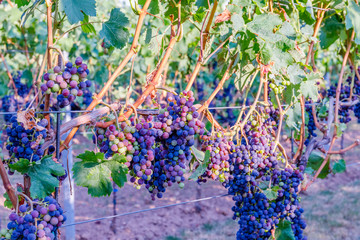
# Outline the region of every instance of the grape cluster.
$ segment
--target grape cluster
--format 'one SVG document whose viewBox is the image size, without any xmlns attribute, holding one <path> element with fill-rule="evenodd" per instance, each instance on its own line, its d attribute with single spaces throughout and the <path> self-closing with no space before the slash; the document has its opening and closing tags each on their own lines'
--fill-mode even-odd
<svg viewBox="0 0 360 240">
<path fill-rule="evenodd" d="M 301 218 L 302 209 L 300 208 L 297 194 L 299 190 L 301 181 L 303 180 L 301 170 L 305 168 L 295 169 L 288 167 L 281 171 L 279 162 L 283 160 L 282 154 L 277 151 L 275 140 L 271 133 L 276 127 L 277 118 L 273 118 L 275 113 L 271 108 L 266 108 L 260 119 L 253 115 L 244 127 L 244 137 L 240 145 L 230 144 L 230 173 L 229 180 L 226 186 L 230 195 L 232 195 L 236 205 L 232 209 L 234 213 L 233 220 L 238 219 L 239 227 L 237 234 L 237 240 L 248 239 L 267 239 L 271 236 L 271 232 L 277 225 L 280 221 L 285 219 L 291 221 L 295 239 L 307 239 L 301 234 L 306 225 Z M 272 191 L 276 189 L 276 198 L 270 200 L 264 191 Z"/>
<path fill-rule="evenodd" d="M 212 135 L 210 134 L 202 136 L 202 151 L 210 150 L 210 160 L 206 170 L 203 175 L 198 178 L 198 182 L 206 182 L 206 178 L 210 178 L 214 180 L 219 179 L 220 182 L 225 182 L 229 177 L 229 145 L 228 140 L 224 137 L 222 133 L 218 132 Z"/>
<path fill-rule="evenodd" d="M 274 170 L 272 173 L 272 181 L 274 186 L 279 186 L 278 194 L 277 198 L 274 203 L 274 209 L 279 219 L 284 219 L 290 221 L 292 224 L 292 229 L 296 240 L 308 239 L 303 235 L 303 231 L 306 227 L 306 222 L 300 217 L 304 211 L 301 207 L 298 198 L 298 194 L 303 176 L 301 172 L 304 168 L 304 166 L 300 166 L 299 169 L 294 168 L 286 168 L 283 170 Z"/>
<path fill-rule="evenodd" d="M 14 96 L 15 95 L 7 95 L 3 97 L 2 96 L 1 103 L 1 111 L 4 112 L 15 112 L 17 109 L 18 102 L 17 101 Z M 9 123 L 12 116 L 11 114 L 5 114 L 4 117 L 5 122 L 8 123 Z"/>
<path fill-rule="evenodd" d="M 7 225 L 7 230 L 2 229 L 0 233 L 2 238 L 0 239 L 9 240 L 15 240 L 19 239 L 30 240 L 52 240 L 55 238 L 55 234 L 58 228 L 66 221 L 66 217 L 63 210 L 54 198 L 47 196 L 49 197 L 45 197 L 43 201 L 33 201 L 32 205 L 24 204 L 19 206 L 18 212 L 14 212 L 9 215 L 9 219 L 10 221 Z"/>
<path fill-rule="evenodd" d="M 58 105 L 61 109 L 71 104 L 76 98 L 76 96 L 81 96 L 85 93 L 83 91 L 91 87 L 92 83 L 91 81 L 86 79 L 89 73 L 88 66 L 84 63 L 82 57 L 77 57 L 74 65 L 70 62 L 66 63 L 66 68 L 62 69 L 58 66 L 44 74 L 43 79 L 47 82 L 41 85 L 41 89 L 44 93 L 48 94 L 52 93 L 58 93 L 57 97 Z"/>
<path fill-rule="evenodd" d="M 146 182 L 150 180 L 153 173 L 153 168 L 152 163 L 155 158 L 155 143 L 157 135 L 157 131 L 153 127 L 153 117 L 151 116 L 146 117 L 141 117 L 139 123 L 132 123 L 135 125 L 136 131 L 133 135 L 136 140 L 136 144 L 134 147 L 135 150 L 134 155 L 130 169 L 130 173 L 131 177 L 130 181 L 134 183 L 139 187 Z"/>
<path fill-rule="evenodd" d="M 23 73 L 19 71 L 18 70 L 16 74 L 12 74 L 12 77 L 14 81 L 17 92 L 20 97 L 24 98 L 28 95 L 30 90 L 27 85 L 21 82 L 22 74 Z"/>
<path fill-rule="evenodd" d="M 84 105 L 89 106 L 93 100 L 92 96 L 92 92 L 87 88 L 88 89 L 84 89 L 83 94 L 83 103 Z"/>
<path fill-rule="evenodd" d="M 12 116 L 10 125 L 6 127 L 6 132 L 8 136 L 8 143 L 5 148 L 9 151 L 10 159 L 8 160 L 10 164 L 21 158 L 27 159 L 34 162 L 39 161 L 44 154 L 44 150 L 41 147 L 45 140 L 47 136 L 47 132 L 46 128 L 49 122 L 45 119 L 42 119 L 37 122 L 36 121 L 36 125 L 29 129 L 25 129 L 24 124 L 17 121 L 17 116 Z"/>
<path fill-rule="evenodd" d="M 338 115 L 339 113 L 339 122 L 342 123 L 347 123 L 351 121 L 350 112 L 355 107 L 351 106 L 341 106 L 340 104 Z M 340 102 L 344 101 L 348 101 L 350 97 L 351 87 L 346 85 L 347 86 L 341 86 L 340 95 L 340 99 L 339 97 Z M 328 91 L 327 93 L 329 97 L 336 97 L 336 86 L 332 85 Z"/>
<path fill-rule="evenodd" d="M 185 171 L 187 162 L 192 159 L 190 147 L 194 145 L 195 141 L 194 138 L 195 134 L 203 135 L 205 124 L 198 119 L 199 114 L 193 104 L 194 102 L 193 91 L 184 91 L 177 95 L 169 95 L 167 98 L 167 104 L 163 104 L 162 106 L 161 112 L 154 123 L 154 129 L 156 129 L 157 139 L 157 145 L 155 151 L 155 163 L 152 178 L 146 182 L 146 187 L 152 195 L 152 199 L 155 199 L 155 196 L 161 198 L 167 187 L 175 183 L 179 184 L 180 188 L 184 187 L 184 183 L 185 178 L 183 175 Z"/>
<path fill-rule="evenodd" d="M 308 132 L 308 136 L 305 142 L 306 147 L 310 141 L 312 137 L 316 137 L 318 135 L 315 133 L 316 129 L 314 118 L 312 113 L 312 109 L 311 102 L 306 102 L 306 104 L 305 109 L 308 115 L 308 122 L 307 126 Z"/>
<path fill-rule="evenodd" d="M 126 156 L 127 162 L 127 166 L 129 167 L 133 157 L 135 150 L 133 145 L 137 144 L 134 136 L 132 135 L 135 133 L 136 129 L 125 122 L 122 122 L 118 129 L 115 125 L 111 125 L 105 129 L 101 128 L 96 128 L 96 136 L 94 136 L 94 142 L 98 141 L 97 142 L 99 148 L 101 152 L 105 153 L 105 157 L 108 158 L 112 157 L 114 154 L 118 154 Z"/>
</svg>

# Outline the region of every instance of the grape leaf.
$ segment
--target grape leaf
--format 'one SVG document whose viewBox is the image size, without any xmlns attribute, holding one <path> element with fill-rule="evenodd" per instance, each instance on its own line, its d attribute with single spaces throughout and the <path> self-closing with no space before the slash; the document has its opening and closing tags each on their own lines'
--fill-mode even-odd
<svg viewBox="0 0 360 240">
<path fill-rule="evenodd" d="M 306 75 L 306 77 L 305 81 L 302 81 L 300 85 L 300 91 L 304 96 L 306 98 L 310 98 L 315 101 L 317 101 L 318 95 L 318 89 L 317 80 L 321 79 L 321 77 L 319 73 L 317 73 L 311 72 L 311 73 Z"/>
<path fill-rule="evenodd" d="M 332 171 L 334 174 L 338 173 L 342 173 L 346 171 L 346 163 L 344 159 L 340 159 L 340 160 L 335 162 L 332 167 Z"/>
<path fill-rule="evenodd" d="M 324 159 L 319 153 L 315 152 L 314 152 L 310 154 L 308 161 L 307 166 L 315 171 L 317 171 L 321 165 L 323 163 Z M 318 178 L 322 179 L 326 178 L 326 177 L 329 173 L 329 160 L 322 170 L 318 177 Z"/>
<path fill-rule="evenodd" d="M 11 201 L 7 192 L 5 192 L 3 196 L 5 199 L 4 203 L 4 207 L 11 209 L 14 208 L 14 207 Z M 18 192 L 22 192 L 22 188 L 19 186 L 18 185 L 17 190 Z M 18 195 L 18 200 L 20 203 L 21 199 L 21 195 Z"/>
<path fill-rule="evenodd" d="M 354 28 L 355 34 L 355 42 L 356 44 L 360 44 L 360 6 L 357 4 L 356 4 L 354 0 L 349 0 L 349 4 L 347 8 L 347 14 L 345 20 L 346 29 Z"/>
<path fill-rule="evenodd" d="M 107 22 L 103 23 L 102 28 L 100 32 L 100 37 L 104 38 L 110 42 L 114 47 L 121 49 L 125 46 L 128 41 L 129 36 L 129 32 L 127 28 L 129 21 L 125 14 L 121 12 L 120 8 L 115 8 L 111 11 L 110 18 Z"/>
<path fill-rule="evenodd" d="M 80 21 L 83 21 L 84 17 L 84 13 L 85 14 L 89 16 L 96 16 L 96 1 L 94 0 L 80 0 L 82 1 L 74 0 L 60 0 L 60 9 L 64 11 L 65 11 L 66 14 L 68 18 L 68 21 L 72 24 L 74 24 Z"/>
<path fill-rule="evenodd" d="M 16 3 L 18 7 L 27 6 L 30 2 L 30 0 L 15 0 L 15 4 Z"/>
<path fill-rule="evenodd" d="M 264 193 L 268 200 L 271 201 L 275 200 L 277 197 L 277 191 L 273 191 L 272 189 L 268 189 L 264 190 Z"/>
<path fill-rule="evenodd" d="M 252 21 L 248 23 L 247 24 L 247 29 L 266 41 L 272 42 L 276 42 L 277 38 L 281 37 L 279 36 L 281 35 L 275 35 L 274 33 L 274 29 L 277 25 L 281 25 L 282 21 L 278 15 L 272 14 L 262 14 L 260 15 L 256 15 Z"/>
<path fill-rule="evenodd" d="M 234 14 L 231 18 L 232 26 L 235 31 L 240 31 L 244 29 L 245 25 L 245 24 L 244 20 L 242 16 L 242 12 L 241 12 Z"/>
<path fill-rule="evenodd" d="M 189 180 L 194 180 L 198 178 L 200 176 L 206 171 L 207 167 L 210 162 L 210 151 L 208 150 L 207 149 L 202 160 L 200 157 L 198 160 L 201 160 L 201 164 L 199 164 L 199 165 L 189 178 Z M 196 148 L 192 148 L 192 151 L 195 156 L 194 149 Z M 199 155 L 197 152 L 197 156 L 199 157 Z M 196 150 L 200 152 L 200 151 L 196 149 Z"/>
<path fill-rule="evenodd" d="M 160 13 L 160 9 L 159 2 L 158 0 L 152 0 L 148 8 L 148 12 L 155 15 Z M 143 6 L 145 4 L 146 0 L 139 0 L 138 3 Z"/>
<path fill-rule="evenodd" d="M 200 22 L 201 23 L 206 14 L 205 8 L 201 6 L 202 7 L 199 7 L 193 17 L 195 18 L 193 19 L 197 22 Z"/>
<path fill-rule="evenodd" d="M 75 163 L 72 170 L 74 174 L 74 179 L 76 184 L 83 187 L 87 188 L 90 195 L 94 197 L 109 196 L 113 190 L 112 185 L 111 179 L 121 188 L 127 180 L 126 175 L 128 172 L 127 166 L 123 164 L 126 160 L 125 156 L 121 156 L 117 154 L 113 156 L 113 158 L 109 160 L 104 159 L 104 153 L 95 153 L 90 151 L 86 151 L 86 152 L 77 156 L 77 158 L 83 160 Z"/>
<path fill-rule="evenodd" d="M 30 190 L 32 198 L 43 198 L 55 191 L 55 187 L 59 187 L 59 180 L 56 178 L 59 176 L 63 176 L 65 173 L 65 171 L 61 164 L 54 162 L 51 155 L 43 157 L 39 162 L 34 163 L 30 163 L 28 159 L 21 159 L 17 162 L 10 165 L 10 168 L 19 172 L 22 174 L 26 174 L 30 177 L 31 181 L 31 185 Z"/>
<path fill-rule="evenodd" d="M 337 137 L 341 137 L 345 130 L 346 130 L 347 126 L 345 123 L 336 123 L 337 128 L 336 129 L 336 133 Z"/>
<path fill-rule="evenodd" d="M 291 83 L 296 84 L 300 83 L 305 77 L 305 73 L 300 67 L 298 64 L 291 64 L 287 69 L 287 73 L 289 77 Z"/>
<path fill-rule="evenodd" d="M 84 33 L 92 33 L 96 34 L 96 31 L 94 27 L 90 22 L 89 24 L 89 16 L 84 13 L 84 19 L 81 23 L 81 28 Z"/>
<path fill-rule="evenodd" d="M 281 220 L 277 226 L 277 227 L 275 231 L 275 239 L 278 240 L 295 240 L 295 237 L 291 227 L 291 222 L 287 220 Z"/>
<path fill-rule="evenodd" d="M 208 3 L 208 1 L 206 0 L 197 0 L 195 4 L 197 7 L 202 7 L 200 6 L 207 8 L 209 8 Z M 214 3 L 213 2 L 213 0 L 209 0 L 210 4 Z"/>
<path fill-rule="evenodd" d="M 189 0 L 185 1 L 182 1 L 181 4 L 181 23 L 185 22 L 191 15 L 192 11 L 192 8 L 194 4 L 195 0 Z M 173 15 L 175 20 L 176 19 L 178 18 L 178 8 L 175 4 L 175 1 L 167 1 L 167 5 L 165 15 L 166 17 L 170 17 L 170 15 Z"/>
<path fill-rule="evenodd" d="M 344 24 L 339 21 L 336 16 L 332 16 L 324 21 L 324 27 L 321 28 L 320 37 L 319 35 L 320 41 L 320 45 L 322 49 L 326 49 L 330 47 L 339 37 L 342 31 L 344 31 Z"/>
</svg>

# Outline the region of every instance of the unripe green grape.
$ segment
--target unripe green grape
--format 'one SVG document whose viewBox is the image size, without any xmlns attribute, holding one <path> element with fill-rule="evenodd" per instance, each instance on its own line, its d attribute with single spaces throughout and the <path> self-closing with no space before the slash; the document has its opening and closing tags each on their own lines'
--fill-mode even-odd
<svg viewBox="0 0 360 240">
<path fill-rule="evenodd" d="M 52 73 L 50 74 L 49 75 L 49 79 L 55 81 L 56 77 L 56 74 Z"/>
<path fill-rule="evenodd" d="M 52 92 L 57 92 L 61 89 L 60 88 L 59 84 L 53 84 L 55 85 L 51 88 Z"/>
</svg>

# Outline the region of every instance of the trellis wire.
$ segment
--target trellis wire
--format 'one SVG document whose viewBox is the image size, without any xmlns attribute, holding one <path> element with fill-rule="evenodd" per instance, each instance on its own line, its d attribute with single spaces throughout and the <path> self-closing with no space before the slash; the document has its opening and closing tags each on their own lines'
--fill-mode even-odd
<svg viewBox="0 0 360 240">
<path fill-rule="evenodd" d="M 218 195 L 204 198 L 187 201 L 178 203 L 161 206 L 153 208 L 144 209 L 130 212 L 114 215 L 97 218 L 84 221 L 67 224 L 59 227 L 59 228 L 63 228 L 76 225 L 94 222 L 104 220 L 118 217 L 131 215 L 134 214 L 146 212 L 153 211 L 170 207 L 188 204 L 189 203 L 194 203 L 202 201 L 214 199 L 222 197 L 229 196 L 229 194 L 221 194 L 223 195 Z"/>
<path fill-rule="evenodd" d="M 57 111 L 53 110 L 55 111 L 37 111 L 34 113 L 43 114 L 47 114 L 45 113 L 53 114 L 72 113 L 91 113 L 96 110 L 79 110 L 61 111 Z M 210 110 L 218 110 L 235 109 L 250 108 L 250 106 L 223 106 L 219 107 L 211 107 L 207 108 Z M 5 115 L 9 114 L 9 115 L 13 114 L 17 114 L 19 112 L 0 112 L 0 115 Z M 137 109 L 144 112 L 149 111 L 154 111 L 154 109 Z M 304 104 L 307 106 L 317 105 L 320 103 L 312 103 L 310 104 Z M 282 105 L 282 107 L 285 107 L 289 105 L 287 105 Z"/>
</svg>

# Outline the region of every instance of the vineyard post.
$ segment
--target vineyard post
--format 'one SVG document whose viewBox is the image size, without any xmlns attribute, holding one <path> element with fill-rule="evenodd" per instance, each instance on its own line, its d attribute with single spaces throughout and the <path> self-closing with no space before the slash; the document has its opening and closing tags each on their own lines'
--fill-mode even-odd
<svg viewBox="0 0 360 240">
<path fill-rule="evenodd" d="M 63 181 L 62 186 L 62 191 L 64 198 L 64 207 L 67 211 L 67 215 L 66 215 L 69 222 L 75 222 L 75 200 L 74 181 L 71 170 L 73 167 L 73 155 L 71 143 L 70 142 L 70 147 L 63 151 L 61 156 L 62 162 L 67 170 L 68 176 L 68 180 L 66 179 Z M 70 240 L 75 239 L 75 226 L 71 226 L 66 228 L 65 235 L 65 239 Z M 70 121 L 71 121 L 71 115 L 70 113 L 66 113 L 64 118 L 65 122 Z M 70 110 L 70 106 L 67 106 L 66 109 L 67 111 Z M 63 136 L 66 138 L 67 135 Z"/>
</svg>

